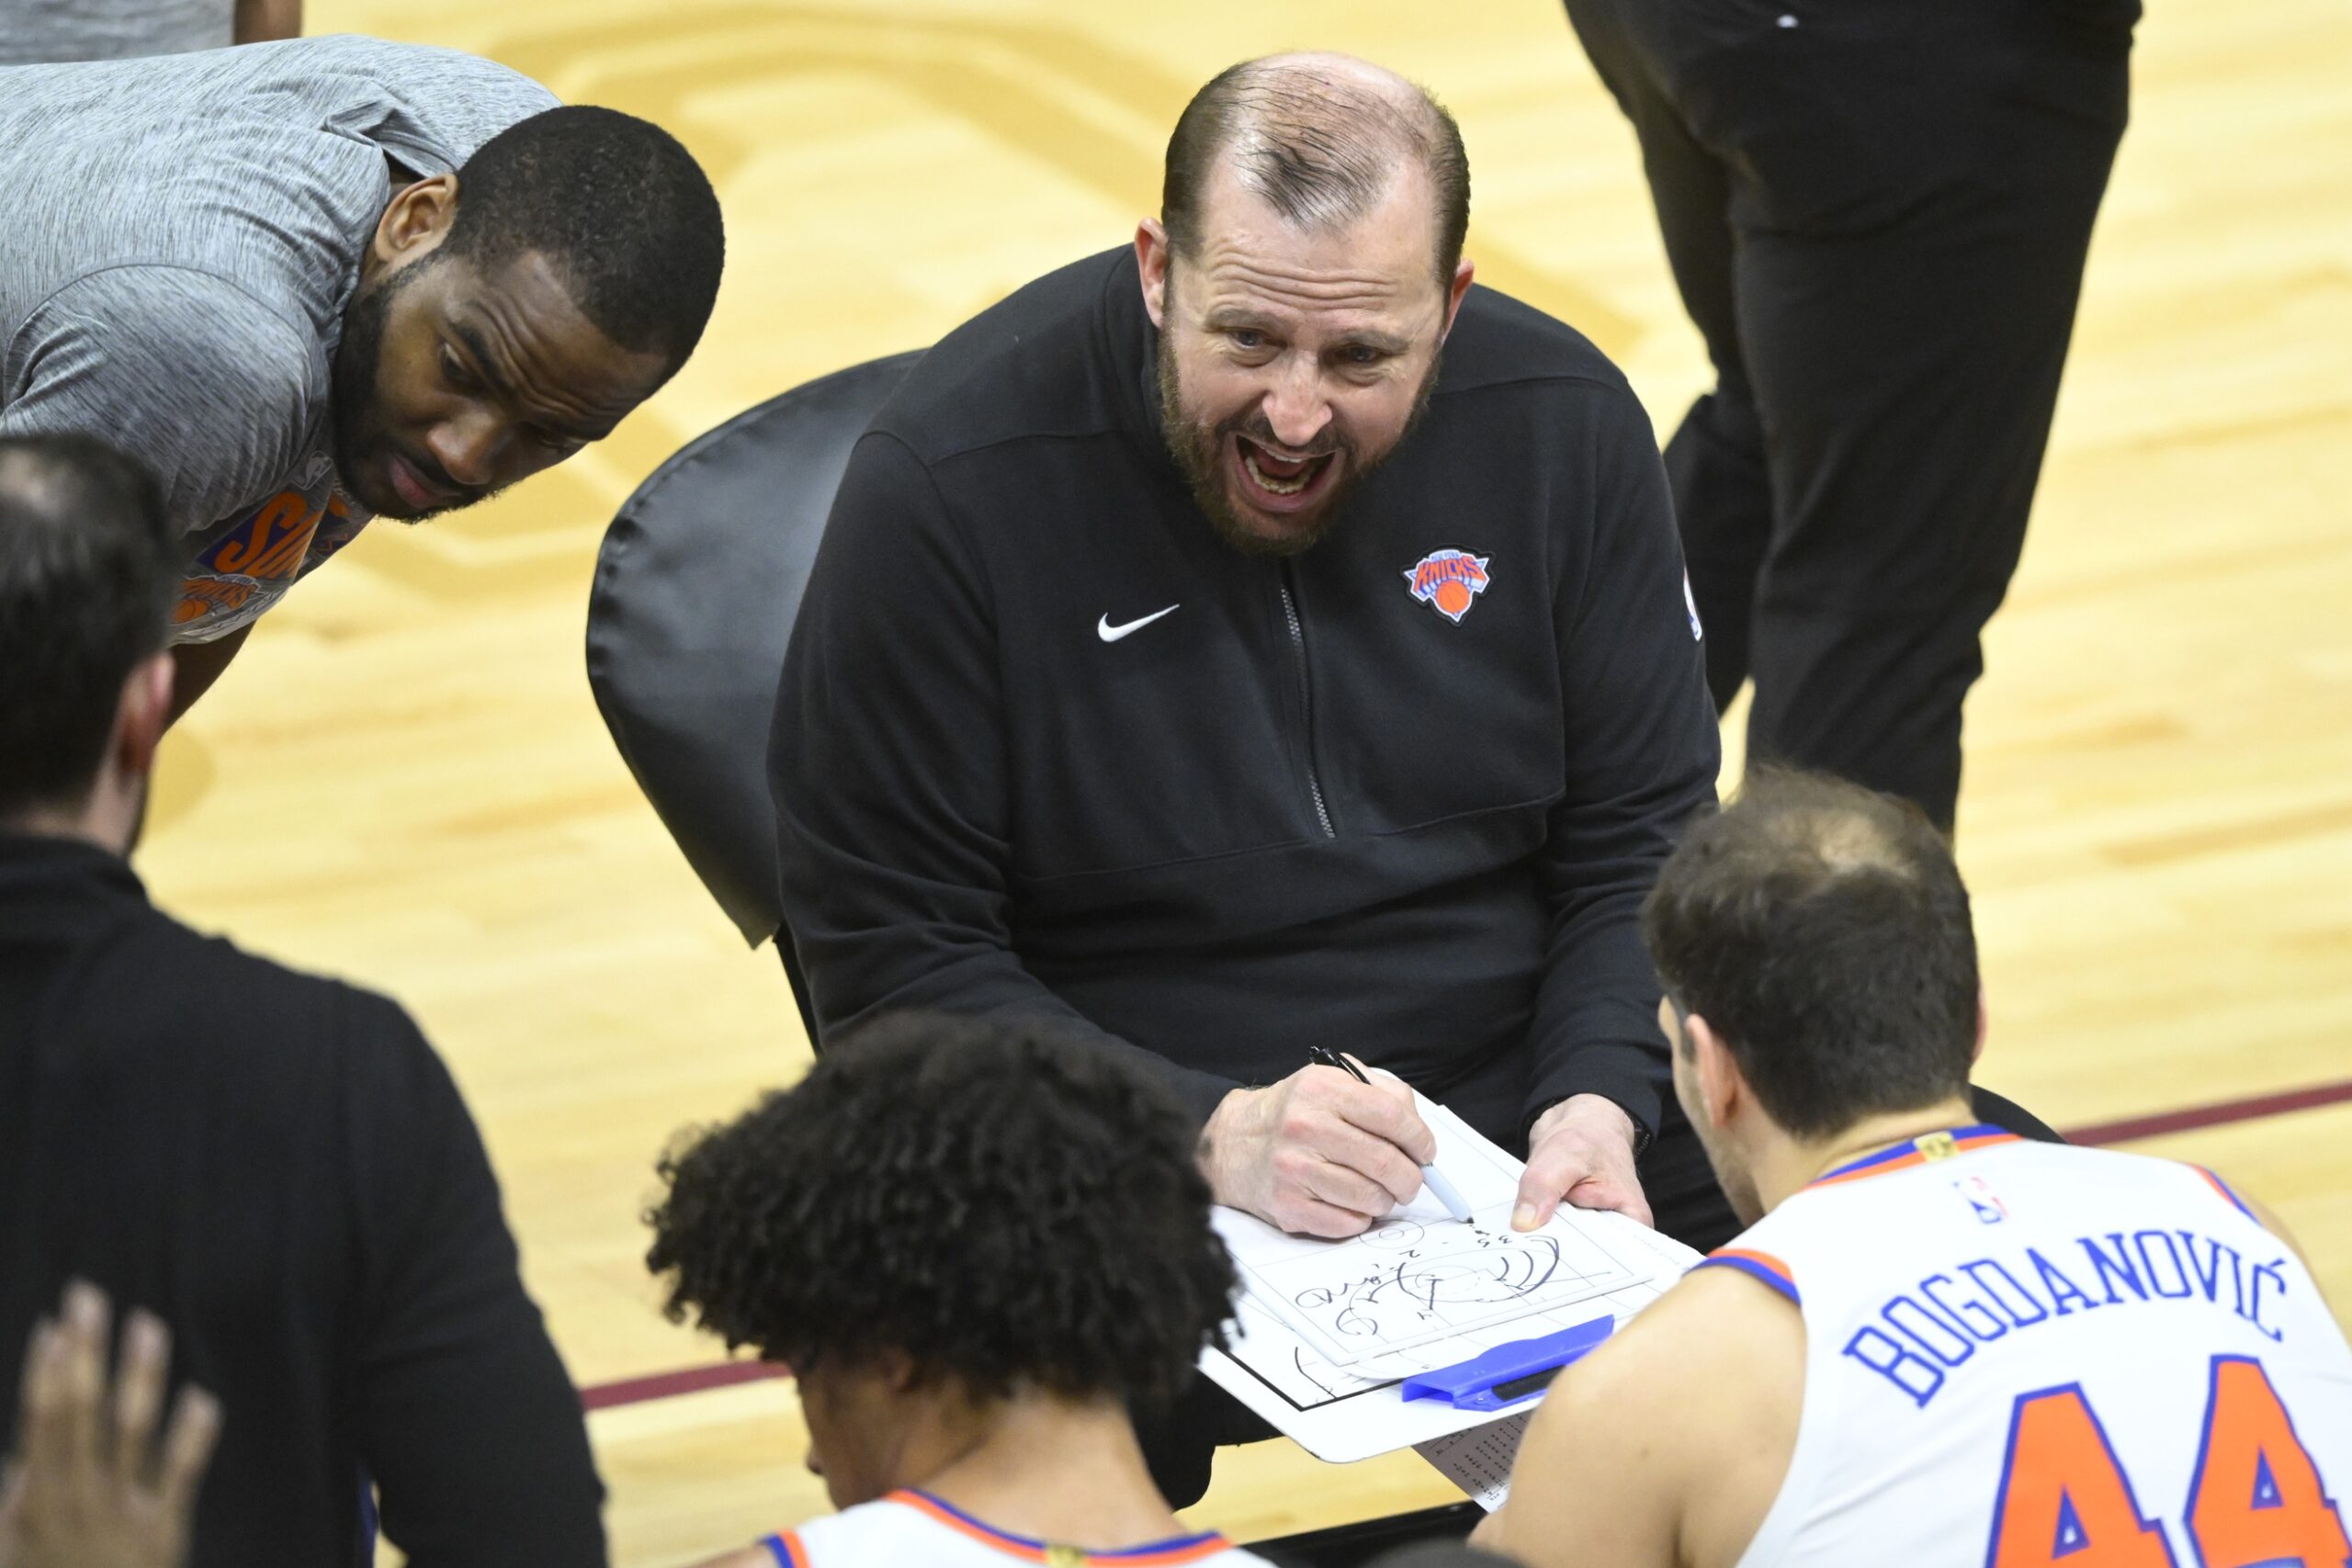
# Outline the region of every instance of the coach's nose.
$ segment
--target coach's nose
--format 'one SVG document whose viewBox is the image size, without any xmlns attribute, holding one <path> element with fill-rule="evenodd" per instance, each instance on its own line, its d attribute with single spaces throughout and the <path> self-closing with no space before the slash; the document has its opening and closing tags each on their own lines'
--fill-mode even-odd
<svg viewBox="0 0 2352 1568">
<path fill-rule="evenodd" d="M 1275 382 L 1263 399 L 1262 411 L 1274 439 L 1293 452 L 1303 452 L 1309 448 L 1331 421 L 1331 406 L 1322 389 L 1320 371 L 1313 355 L 1295 352 L 1283 359 Z"/>
</svg>

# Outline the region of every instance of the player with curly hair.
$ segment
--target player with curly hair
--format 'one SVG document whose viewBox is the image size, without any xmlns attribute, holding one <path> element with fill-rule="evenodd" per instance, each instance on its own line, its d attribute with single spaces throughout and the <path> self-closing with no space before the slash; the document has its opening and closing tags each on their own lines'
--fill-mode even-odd
<svg viewBox="0 0 2352 1568">
<path fill-rule="evenodd" d="M 906 1014 L 878 1021 L 822 1056 L 805 1080 L 664 1158 L 648 1267 L 669 1280 L 667 1311 L 794 1369 L 810 1436 L 809 1463 L 842 1511 L 707 1563 L 707 1568 L 810 1568 L 906 1562 L 934 1568 L 993 1568 L 1002 1561 L 1227 1567 L 1264 1562 L 1216 1535 L 1188 1532 L 1151 1481 L 1128 1414 L 1131 1402 L 1167 1399 L 1185 1382 L 1204 1344 L 1221 1341 L 1237 1276 L 1207 1217 L 1211 1201 L 1180 1111 L 1156 1082 L 1050 1021 Z"/>
</svg>

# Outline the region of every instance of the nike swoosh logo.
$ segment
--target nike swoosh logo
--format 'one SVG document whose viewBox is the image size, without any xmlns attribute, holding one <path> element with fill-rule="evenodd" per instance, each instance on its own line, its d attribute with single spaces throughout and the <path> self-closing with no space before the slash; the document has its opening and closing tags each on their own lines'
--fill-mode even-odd
<svg viewBox="0 0 2352 1568">
<path fill-rule="evenodd" d="M 1098 619 L 1097 637 L 1106 644 L 1119 640 L 1173 612 L 1181 604 L 1171 604 L 1159 611 L 1117 626 L 1112 626 L 1106 615 Z"/>
</svg>

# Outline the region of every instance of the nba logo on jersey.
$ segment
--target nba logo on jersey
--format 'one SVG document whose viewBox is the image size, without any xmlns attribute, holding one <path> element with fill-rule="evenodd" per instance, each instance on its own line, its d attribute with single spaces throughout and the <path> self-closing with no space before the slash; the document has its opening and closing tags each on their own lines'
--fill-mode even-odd
<svg viewBox="0 0 2352 1568">
<path fill-rule="evenodd" d="M 1979 1222 L 1987 1224 L 1999 1224 L 2008 1218 L 2008 1212 L 2005 1203 L 1982 1176 L 1973 1176 L 1951 1185 L 1970 1205 Z"/>
</svg>

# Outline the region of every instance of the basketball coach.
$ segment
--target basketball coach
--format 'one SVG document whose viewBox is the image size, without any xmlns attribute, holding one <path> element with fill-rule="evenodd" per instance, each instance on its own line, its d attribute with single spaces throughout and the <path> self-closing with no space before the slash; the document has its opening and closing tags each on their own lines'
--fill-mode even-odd
<svg viewBox="0 0 2352 1568">
<path fill-rule="evenodd" d="M 907 1004 L 1075 1012 L 1113 1049 L 1147 1055 L 1203 1120 L 1218 1196 L 1298 1231 L 1351 1235 L 1418 1188 L 1419 1124 L 1396 1097 L 1306 1062 L 1319 1044 L 1392 1070 L 1510 1146 L 1536 1136 L 1539 1205 L 1562 1196 L 1650 1216 L 1633 1156 L 1661 1116 L 1656 982 L 1638 942 L 1635 909 L 1683 821 L 1713 800 L 1717 733 L 1651 427 L 1621 374 L 1574 330 L 1470 282 L 1467 161 L 1445 111 L 1404 81 L 1349 59 L 1291 56 L 1234 67 L 1197 96 L 1170 141 L 1163 220 L 1142 223 L 1134 244 L 1051 274 L 956 331 L 921 362 L 854 449 L 787 654 L 773 755 L 786 908 L 826 1035 Z M 1655 1192 L 1678 1230 L 1713 1224 L 1711 1182 Z"/>
<path fill-rule="evenodd" d="M 1317 1045 L 1389 1070 L 1530 1161 L 1512 1223 L 1538 1224 L 1559 1201 L 1626 1212 L 1703 1248 L 1737 1228 L 1671 1098 L 1637 909 L 1683 823 L 1714 802 L 1718 733 L 1663 471 L 1649 423 L 1622 374 L 1577 331 L 1474 282 L 1464 250 L 1470 180 L 1456 125 L 1422 90 L 1360 61 L 1308 54 L 1238 64 L 1199 91 L 1170 138 L 1161 212 L 1124 246 L 1047 275 L 952 333 L 916 366 L 854 448 L 788 647 L 771 745 L 783 905 L 822 1042 L 898 1007 L 1058 1013 L 1159 1069 L 1202 1122 L 1202 1163 L 1218 1198 L 1298 1233 L 1351 1235 L 1418 1190 L 1431 1138 L 1400 1085 L 1306 1064 Z M 1206 1449 L 1187 1475 L 1157 1453 L 1159 1477 L 1181 1506 L 1206 1485 Z"/>
</svg>

